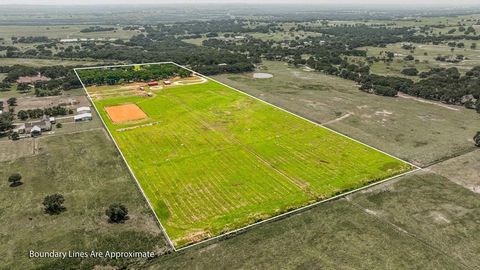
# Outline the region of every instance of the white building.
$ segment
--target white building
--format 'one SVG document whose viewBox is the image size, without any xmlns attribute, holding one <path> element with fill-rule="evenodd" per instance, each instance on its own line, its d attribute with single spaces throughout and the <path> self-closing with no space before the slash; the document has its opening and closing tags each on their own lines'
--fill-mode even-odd
<svg viewBox="0 0 480 270">
<path fill-rule="evenodd" d="M 84 113 L 80 114 L 74 116 L 74 121 L 76 122 L 83 121 L 87 121 L 92 120 L 92 114 L 90 113 Z"/>
<path fill-rule="evenodd" d="M 91 111 L 90 107 L 83 106 L 85 107 L 80 107 L 76 109 L 78 114 L 87 113 L 91 113 Z"/>
</svg>

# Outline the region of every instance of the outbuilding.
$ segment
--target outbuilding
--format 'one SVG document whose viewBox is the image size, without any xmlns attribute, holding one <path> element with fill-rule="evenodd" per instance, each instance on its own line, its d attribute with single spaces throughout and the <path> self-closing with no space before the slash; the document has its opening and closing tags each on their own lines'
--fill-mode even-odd
<svg viewBox="0 0 480 270">
<path fill-rule="evenodd" d="M 80 107 L 76 109 L 77 113 L 80 114 L 87 113 L 91 113 L 91 111 L 90 107 L 89 107 L 83 106 L 85 107 Z"/>
<path fill-rule="evenodd" d="M 30 129 L 30 133 L 31 137 L 36 137 L 41 135 L 42 131 L 42 129 L 38 126 L 34 126 Z"/>
<path fill-rule="evenodd" d="M 83 114 L 79 114 L 74 116 L 74 120 L 75 122 L 86 121 L 92 120 L 92 114 L 90 113 L 81 113 Z"/>
</svg>

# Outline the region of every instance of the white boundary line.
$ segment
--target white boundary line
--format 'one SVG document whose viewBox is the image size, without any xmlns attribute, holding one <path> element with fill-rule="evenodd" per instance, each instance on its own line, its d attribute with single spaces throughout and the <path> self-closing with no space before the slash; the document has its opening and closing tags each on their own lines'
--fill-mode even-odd
<svg viewBox="0 0 480 270">
<path fill-rule="evenodd" d="M 174 62 L 156 62 L 152 63 L 130 64 L 105 66 L 91 67 L 75 68 L 74 71 L 82 85 L 90 101 L 99 115 L 103 124 L 130 172 L 139 188 L 161 227 L 163 233 L 172 249 L 177 252 L 196 246 L 240 232 L 261 224 L 269 222 L 307 210 L 321 204 L 344 197 L 351 194 L 386 182 L 421 170 L 423 169 L 416 165 L 371 146 L 332 129 L 296 114 L 256 97 L 197 72 Z M 83 82 L 77 72 L 76 70 L 97 69 L 143 65 L 152 65 L 154 64 L 172 64 L 184 69 L 191 71 L 191 72 L 207 79 L 213 81 L 233 90 L 294 116 L 309 122 L 362 145 L 375 150 L 409 165 L 416 168 L 412 170 L 380 181 L 374 182 L 368 185 L 334 196 L 324 200 L 318 201 L 302 207 L 280 214 L 264 220 L 253 223 L 248 225 L 199 242 L 188 245 L 177 249 L 173 244 L 144 191 L 115 140 L 101 116 L 99 111 L 89 94 Z"/>
</svg>

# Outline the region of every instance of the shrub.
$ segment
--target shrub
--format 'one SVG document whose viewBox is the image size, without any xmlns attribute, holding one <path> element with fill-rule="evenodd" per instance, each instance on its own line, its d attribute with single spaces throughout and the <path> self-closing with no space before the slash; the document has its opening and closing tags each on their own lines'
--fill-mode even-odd
<svg viewBox="0 0 480 270">
<path fill-rule="evenodd" d="M 10 186 L 13 187 L 19 186 L 23 184 L 22 183 L 21 181 L 22 177 L 19 173 L 15 173 L 11 175 L 10 175 L 7 181 L 11 183 Z"/>
<path fill-rule="evenodd" d="M 416 68 L 405 68 L 407 69 L 403 69 L 401 73 L 408 76 L 417 76 L 419 72 Z"/>
<path fill-rule="evenodd" d="M 43 204 L 45 207 L 45 212 L 51 215 L 61 214 L 60 213 L 66 210 L 67 209 L 63 206 L 64 200 L 65 202 L 63 195 L 59 194 L 52 194 L 54 195 L 49 195 L 44 198 Z"/>
<path fill-rule="evenodd" d="M 128 210 L 124 205 L 117 203 L 111 204 L 105 213 L 109 218 L 109 222 L 114 223 L 121 223 L 125 222 L 128 218 Z"/>
</svg>

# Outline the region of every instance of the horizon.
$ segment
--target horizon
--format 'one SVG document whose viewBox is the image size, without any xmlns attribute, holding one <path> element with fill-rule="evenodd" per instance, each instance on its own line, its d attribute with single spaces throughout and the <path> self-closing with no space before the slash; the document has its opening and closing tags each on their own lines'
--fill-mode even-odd
<svg viewBox="0 0 480 270">
<path fill-rule="evenodd" d="M 301 1 L 293 2 L 290 0 L 272 0 L 262 1 L 262 3 L 252 0 L 240 1 L 236 0 L 228 1 L 202 0 L 198 1 L 186 0 L 179 0 L 174 4 L 168 1 L 162 1 L 140 0 L 133 3 L 127 0 L 105 0 L 100 3 L 93 0 L 80 0 L 76 2 L 61 0 L 43 0 L 38 1 L 22 0 L 18 1 L 12 0 L 5 0 L 0 3 L 1 6 L 83 6 L 108 6 L 114 4 L 118 6 L 160 6 L 183 5 L 202 6 L 214 4 L 221 6 L 234 6 L 239 5 L 246 6 L 268 6 L 272 5 L 289 6 L 326 6 L 330 7 L 361 6 L 393 7 L 398 8 L 427 7 L 439 8 L 448 7 L 463 7 L 480 6 L 479 2 L 475 0 L 463 0 L 454 2 L 446 0 L 440 0 L 438 1 L 430 0 L 419 2 L 415 0 L 406 0 L 393 3 L 391 2 L 386 3 L 382 1 L 376 0 L 358 1 L 360 0 L 339 0 L 334 2 L 325 0 L 313 1 Z"/>
</svg>

